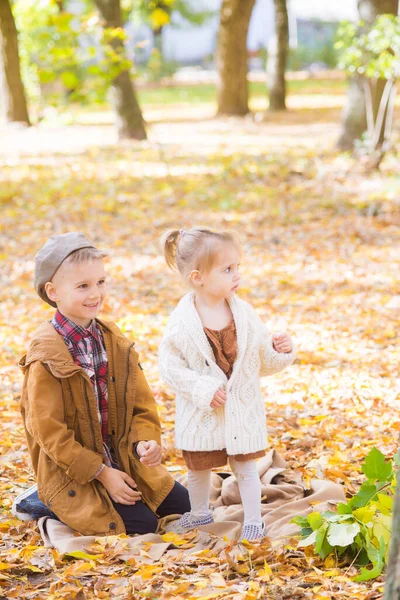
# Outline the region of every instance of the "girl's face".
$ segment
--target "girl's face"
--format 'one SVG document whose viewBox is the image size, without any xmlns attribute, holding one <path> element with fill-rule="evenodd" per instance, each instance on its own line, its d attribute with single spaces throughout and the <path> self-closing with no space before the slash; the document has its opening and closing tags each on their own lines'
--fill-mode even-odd
<svg viewBox="0 0 400 600">
<path fill-rule="evenodd" d="M 216 261 L 211 270 L 204 274 L 200 274 L 196 287 L 201 286 L 200 290 L 216 298 L 228 298 L 236 292 L 240 283 L 239 267 L 240 263 L 240 254 L 236 247 L 230 243 L 225 243 L 222 247 L 219 253 Z"/>
</svg>

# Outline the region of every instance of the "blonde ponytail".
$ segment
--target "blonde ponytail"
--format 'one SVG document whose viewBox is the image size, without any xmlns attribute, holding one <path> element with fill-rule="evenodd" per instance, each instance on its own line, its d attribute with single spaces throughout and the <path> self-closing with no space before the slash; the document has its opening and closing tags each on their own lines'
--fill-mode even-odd
<svg viewBox="0 0 400 600">
<path fill-rule="evenodd" d="M 176 255 L 178 240 L 180 233 L 180 229 L 168 229 L 162 236 L 160 241 L 162 250 L 168 267 L 172 270 L 178 270 L 176 262 Z"/>
</svg>

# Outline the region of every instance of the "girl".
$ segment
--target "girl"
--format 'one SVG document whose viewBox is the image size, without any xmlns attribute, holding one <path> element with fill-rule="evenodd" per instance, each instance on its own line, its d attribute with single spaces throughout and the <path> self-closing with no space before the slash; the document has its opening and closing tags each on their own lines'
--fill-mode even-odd
<svg viewBox="0 0 400 600">
<path fill-rule="evenodd" d="M 181 300 L 171 316 L 159 349 L 159 365 L 161 376 L 176 394 L 176 447 L 181 449 L 188 469 L 188 484 L 191 512 L 185 514 L 169 529 L 180 533 L 214 521 L 209 506 L 211 468 L 224 466 L 228 460 L 237 479 L 244 510 L 244 523 L 240 539 L 255 540 L 266 536 L 266 529 L 261 517 L 261 484 L 254 459 L 264 456 L 267 442 L 265 410 L 260 388 L 260 376 L 274 374 L 293 362 L 294 354 L 291 339 L 286 333 L 271 335 L 250 305 L 234 296 L 240 284 L 239 268 L 240 250 L 235 238 L 229 233 L 194 227 L 189 230 L 169 230 L 162 237 L 163 252 L 168 266 L 177 270 L 192 289 Z"/>
</svg>

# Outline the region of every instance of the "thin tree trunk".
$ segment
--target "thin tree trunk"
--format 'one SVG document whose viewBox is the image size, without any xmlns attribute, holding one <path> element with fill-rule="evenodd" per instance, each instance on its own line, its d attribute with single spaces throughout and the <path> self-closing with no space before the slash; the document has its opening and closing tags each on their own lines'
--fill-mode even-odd
<svg viewBox="0 0 400 600">
<path fill-rule="evenodd" d="M 287 0 L 274 0 L 275 14 L 275 35 L 271 49 L 268 53 L 267 76 L 267 81 L 269 92 L 269 110 L 273 111 L 286 109 L 286 86 L 285 75 L 289 37 L 289 30 L 287 4 Z"/>
<path fill-rule="evenodd" d="M 217 48 L 218 87 L 217 88 L 218 114 L 243 116 L 249 112 L 248 104 L 247 63 L 247 36 L 250 19 L 255 0 L 222 0 Z"/>
<path fill-rule="evenodd" d="M 397 485 L 393 512 L 392 531 L 386 580 L 384 600 L 398 600 L 400 597 L 400 495 L 399 491 L 400 479 L 397 475 Z"/>
<path fill-rule="evenodd" d="M 363 134 L 367 129 L 366 109 L 366 105 L 364 93 L 364 77 L 357 75 L 350 80 L 347 102 L 344 109 L 340 136 L 338 142 L 338 147 L 342 150 L 352 150 L 356 140 L 360 139 Z M 398 11 L 399 0 L 358 0 L 358 10 L 360 18 L 368 25 L 372 24 L 378 15 L 385 14 L 390 14 L 397 15 Z M 375 87 L 372 100 L 374 117 L 376 118 L 379 108 L 381 98 L 386 81 L 380 80 Z"/>
<path fill-rule="evenodd" d="M 14 122 L 18 122 L 30 125 L 24 87 L 21 79 L 17 31 L 9 0 L 0 0 L 0 108 L 2 120 L 8 123 Z"/>
<path fill-rule="evenodd" d="M 112 81 L 113 102 L 116 118 L 118 133 L 120 139 L 137 139 L 141 140 L 147 138 L 145 127 L 140 107 L 138 103 L 133 83 L 130 77 L 129 71 L 124 70 Z M 123 24 L 121 12 L 120 0 L 94 0 L 104 21 L 104 28 L 122 28 Z M 123 40 L 115 39 L 111 42 L 115 51 L 123 57 L 125 57 L 125 50 Z"/>
</svg>

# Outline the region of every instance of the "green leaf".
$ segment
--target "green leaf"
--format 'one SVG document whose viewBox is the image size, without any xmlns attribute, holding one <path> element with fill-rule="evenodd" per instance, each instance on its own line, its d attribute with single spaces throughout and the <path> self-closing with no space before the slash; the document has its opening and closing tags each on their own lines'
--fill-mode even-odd
<svg viewBox="0 0 400 600">
<path fill-rule="evenodd" d="M 378 495 L 379 507 L 385 515 L 390 513 L 388 512 L 392 512 L 393 508 L 393 497 L 385 494 L 379 493 Z"/>
<path fill-rule="evenodd" d="M 327 537 L 329 543 L 333 546 L 347 546 L 351 544 L 354 540 L 355 536 L 359 533 L 360 527 L 358 523 L 341 523 L 337 524 L 330 524 Z"/>
<path fill-rule="evenodd" d="M 369 480 L 377 481 L 388 481 L 392 473 L 392 467 L 391 463 L 386 461 L 384 456 L 375 446 L 368 454 L 362 467 L 362 470 Z"/>
<path fill-rule="evenodd" d="M 367 545 L 367 551 L 368 557 L 373 565 L 373 568 L 371 569 L 362 568 L 360 575 L 353 580 L 357 582 L 367 581 L 374 578 L 378 577 L 381 573 L 383 569 L 384 563 L 384 558 L 386 549 L 384 540 L 381 537 L 380 541 L 380 545 L 379 549 L 374 546 L 369 542 Z"/>
<path fill-rule="evenodd" d="M 313 531 L 319 528 L 323 523 L 324 522 L 322 517 L 320 513 L 318 512 L 312 512 L 308 515 L 307 520 Z"/>
<path fill-rule="evenodd" d="M 304 539 L 300 540 L 300 543 L 299 541 L 298 546 L 299 548 L 309 546 L 315 544 L 318 530 L 314 530 L 309 536 Z"/>
<path fill-rule="evenodd" d="M 320 528 L 317 533 L 315 547 L 315 551 L 323 560 L 332 553 L 334 549 L 330 544 L 327 538 L 328 526 L 326 525 Z"/>
<path fill-rule="evenodd" d="M 79 85 L 79 79 L 74 72 L 70 71 L 66 71 L 61 74 L 61 79 L 64 85 L 67 89 L 73 89 Z"/>
<path fill-rule="evenodd" d="M 377 490 L 376 485 L 366 482 L 361 487 L 358 493 L 348 502 L 348 506 L 352 508 L 359 508 L 367 505 L 370 500 L 376 495 Z"/>
<path fill-rule="evenodd" d="M 309 527 L 309 523 L 307 517 L 297 516 L 293 518 L 292 518 L 290 522 L 295 524 L 302 528 L 307 528 Z"/>
<path fill-rule="evenodd" d="M 361 507 L 355 510 L 354 510 L 353 514 L 356 519 L 364 523 L 369 523 L 372 519 L 375 514 L 376 510 L 376 506 L 374 505 L 370 507 L 369 506 Z"/>
<path fill-rule="evenodd" d="M 337 510 L 338 514 L 344 515 L 345 514 L 352 514 L 353 509 L 351 505 L 350 507 L 349 504 L 339 503 L 337 506 Z"/>
</svg>

